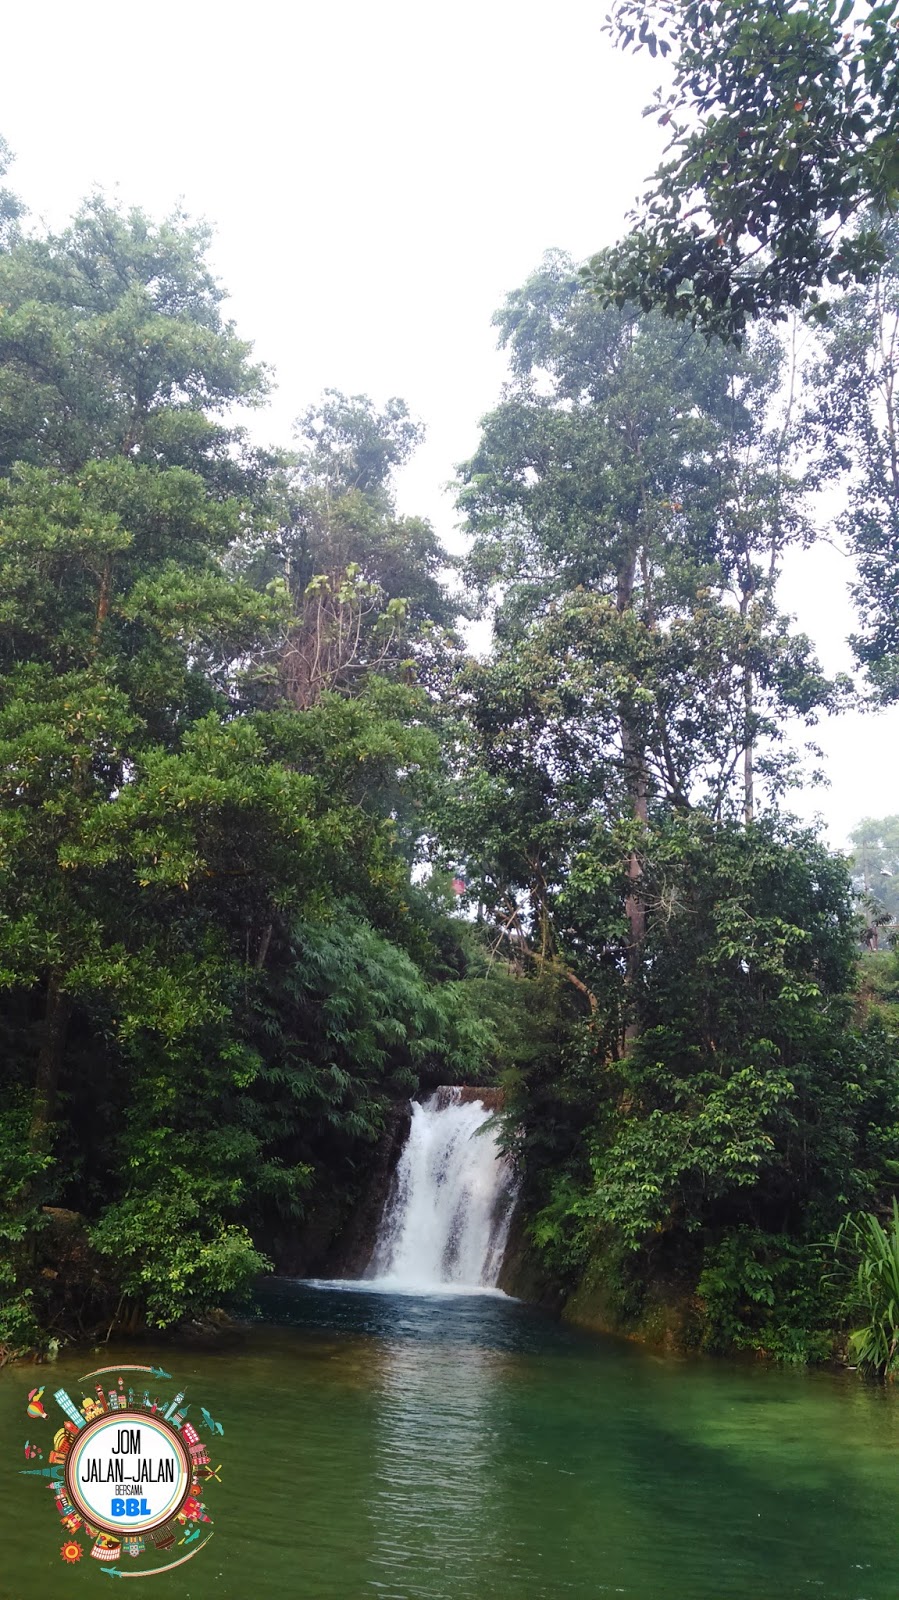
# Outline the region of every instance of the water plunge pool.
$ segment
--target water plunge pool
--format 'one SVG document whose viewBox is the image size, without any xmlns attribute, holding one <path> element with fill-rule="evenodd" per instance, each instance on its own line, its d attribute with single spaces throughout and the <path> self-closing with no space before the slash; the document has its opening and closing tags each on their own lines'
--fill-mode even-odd
<svg viewBox="0 0 899 1600">
<path fill-rule="evenodd" d="M 179 1598 L 267 1596 L 278 1600 L 550 1600 L 620 1595 L 636 1600 L 894 1600 L 899 1591 L 899 1413 L 894 1392 L 867 1388 L 851 1376 L 668 1358 L 561 1326 L 526 1305 L 496 1295 L 410 1295 L 308 1286 L 282 1279 L 264 1289 L 262 1321 L 210 1349 L 164 1347 L 164 1365 L 224 1421 L 222 1486 L 215 1493 L 216 1534 L 206 1551 L 169 1584 Z M 0 1373 L 0 1435 L 5 1443 L 7 1503 L 0 1582 L 1 1600 L 33 1600 L 96 1590 L 102 1579 L 91 1563 L 62 1569 L 56 1518 L 33 1481 L 16 1476 L 24 1443 L 42 1425 L 25 1418 L 27 1391 L 47 1376 L 76 1388 L 85 1355 L 66 1353 L 51 1369 L 9 1368 Z M 103 1361 L 147 1361 L 147 1347 L 116 1344 Z"/>
</svg>

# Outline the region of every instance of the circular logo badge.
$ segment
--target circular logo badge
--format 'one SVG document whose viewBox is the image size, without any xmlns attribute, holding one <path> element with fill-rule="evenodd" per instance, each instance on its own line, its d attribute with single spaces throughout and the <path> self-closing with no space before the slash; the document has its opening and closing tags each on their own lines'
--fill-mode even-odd
<svg viewBox="0 0 899 1600">
<path fill-rule="evenodd" d="M 137 1411 L 120 1410 L 98 1417 L 81 1429 L 66 1460 L 65 1481 L 69 1497 L 86 1522 L 100 1530 L 121 1536 L 146 1532 L 176 1516 L 189 1497 L 192 1475 L 191 1457 L 178 1431 L 162 1418 Z"/>
</svg>

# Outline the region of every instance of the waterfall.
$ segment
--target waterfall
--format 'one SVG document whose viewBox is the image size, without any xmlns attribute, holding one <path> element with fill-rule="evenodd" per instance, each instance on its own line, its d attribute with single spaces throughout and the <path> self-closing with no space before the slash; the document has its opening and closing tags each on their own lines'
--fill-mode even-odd
<svg viewBox="0 0 899 1600">
<path fill-rule="evenodd" d="M 412 1102 L 410 1132 L 399 1159 L 367 1276 L 380 1286 L 418 1292 L 495 1288 L 505 1251 L 515 1194 L 512 1166 L 501 1153 L 493 1130 L 478 1134 L 493 1113 L 481 1102 L 456 1087 L 439 1089 L 422 1104 Z"/>
</svg>

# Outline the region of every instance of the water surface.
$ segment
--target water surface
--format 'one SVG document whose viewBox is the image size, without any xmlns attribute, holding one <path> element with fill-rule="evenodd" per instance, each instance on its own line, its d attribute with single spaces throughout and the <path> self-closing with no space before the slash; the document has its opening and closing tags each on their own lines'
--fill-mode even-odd
<svg viewBox="0 0 899 1600">
<path fill-rule="evenodd" d="M 66 1355 L 53 1366 L 0 1371 L 0 1441 L 5 1513 L 0 1536 L 0 1600 L 45 1600 L 103 1592 L 108 1580 L 92 1560 L 64 1567 L 52 1499 L 39 1479 L 18 1477 L 24 1441 L 53 1426 L 25 1418 L 25 1398 L 37 1380 L 76 1390 L 79 1373 L 114 1361 L 158 1359 L 186 1390 L 224 1420 L 222 1487 L 211 1486 L 217 1534 L 194 1563 L 156 1582 L 162 1596 L 282 1600 L 565 1600 L 618 1594 L 635 1600 L 895 1600 L 899 1593 L 899 1411 L 895 1395 L 841 1376 L 659 1357 L 625 1344 L 567 1330 L 534 1310 L 494 1295 L 418 1297 L 281 1283 L 265 1291 L 265 1318 L 212 1349 L 110 1346 L 92 1358 Z"/>
</svg>

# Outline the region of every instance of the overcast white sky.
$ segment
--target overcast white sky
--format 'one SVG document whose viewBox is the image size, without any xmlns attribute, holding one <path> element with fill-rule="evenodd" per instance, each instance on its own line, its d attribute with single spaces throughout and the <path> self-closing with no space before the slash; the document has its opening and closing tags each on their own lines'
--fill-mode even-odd
<svg viewBox="0 0 899 1600">
<path fill-rule="evenodd" d="M 602 32 L 604 0 L 557 0 L 552 7 L 527 0 L 459 0 L 445 8 L 404 0 L 232 4 L 163 0 L 141 7 L 87 0 L 76 6 L 46 0 L 41 6 L 6 8 L 0 130 L 18 155 L 11 180 L 36 215 L 58 226 L 94 184 L 159 214 L 179 202 L 216 224 L 215 260 L 240 330 L 277 370 L 278 391 L 255 432 L 286 443 L 292 419 L 327 385 L 383 399 L 401 394 L 428 426 L 428 440 L 400 485 L 403 509 L 427 514 L 451 542 L 455 515 L 442 487 L 476 442 L 478 417 L 493 404 L 504 372 L 489 318 L 504 296 L 556 245 L 581 258 L 620 235 L 628 206 L 659 155 L 659 129 L 640 115 L 659 74 L 654 62 L 615 53 Z M 797 795 L 793 808 L 808 818 L 821 811 L 836 846 L 861 816 L 899 810 L 899 708 L 876 718 L 846 717 L 819 730 L 832 787 Z M 817 640 L 828 668 L 848 666 L 846 560 L 826 547 L 792 560 L 783 599 Z"/>
</svg>

